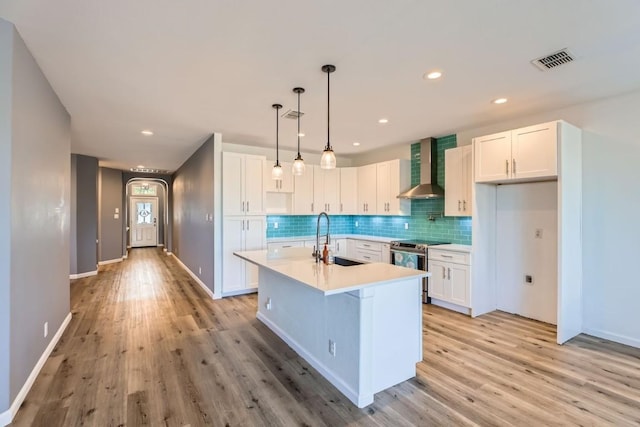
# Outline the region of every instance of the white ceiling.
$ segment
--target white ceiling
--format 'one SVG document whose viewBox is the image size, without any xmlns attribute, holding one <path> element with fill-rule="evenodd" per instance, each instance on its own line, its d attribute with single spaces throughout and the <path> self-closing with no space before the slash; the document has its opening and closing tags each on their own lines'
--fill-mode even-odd
<svg viewBox="0 0 640 427">
<path fill-rule="evenodd" d="M 328 62 L 338 66 L 332 77 L 332 143 L 337 155 L 351 155 L 392 144 L 407 143 L 426 136 L 440 136 L 513 117 L 640 89 L 640 2 L 636 0 L 295 0 L 191 0 L 111 0 L 0 0 L 0 16 L 14 23 L 72 117 L 72 151 L 98 157 L 103 165 L 125 169 L 139 164 L 173 171 L 213 132 L 222 132 L 224 141 L 263 146 L 275 146 L 275 114 L 270 105 L 276 101 L 294 109 L 296 100 L 291 88 L 300 85 L 308 90 L 302 97 L 303 125 L 302 153 L 321 151 L 326 141 L 326 76 L 319 68 Z M 579 59 L 558 69 L 541 73 L 529 61 L 567 46 Z M 281 147 L 295 147 L 295 120 L 281 120 Z M 437 68 L 445 72 L 441 81 L 425 81 L 423 72 Z M 490 100 L 503 96 L 510 99 L 504 106 L 491 105 Z M 146 128 L 156 133 L 148 138 L 139 133 Z M 386 126 L 376 122 L 383 116 L 390 120 Z"/>
</svg>

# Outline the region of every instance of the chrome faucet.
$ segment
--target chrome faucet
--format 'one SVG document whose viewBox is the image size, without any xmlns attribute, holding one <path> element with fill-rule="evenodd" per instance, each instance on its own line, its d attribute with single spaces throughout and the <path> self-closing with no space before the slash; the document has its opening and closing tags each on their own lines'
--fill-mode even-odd
<svg viewBox="0 0 640 427">
<path fill-rule="evenodd" d="M 330 240 L 330 220 L 328 214 L 325 212 L 321 212 L 318 216 L 317 222 L 316 243 L 315 252 L 314 250 L 313 255 L 317 263 L 322 259 L 322 252 L 320 249 L 320 245 L 319 241 L 320 237 L 320 221 L 322 216 L 326 217 L 327 223 L 327 231 L 325 244 L 329 246 Z"/>
</svg>

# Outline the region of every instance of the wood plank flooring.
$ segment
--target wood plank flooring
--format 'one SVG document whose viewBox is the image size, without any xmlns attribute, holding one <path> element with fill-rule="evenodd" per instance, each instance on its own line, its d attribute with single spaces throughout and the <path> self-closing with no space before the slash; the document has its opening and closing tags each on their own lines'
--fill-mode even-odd
<svg viewBox="0 0 640 427">
<path fill-rule="evenodd" d="M 98 276 L 74 281 L 71 285 L 73 320 L 44 367 L 12 425 L 19 426 L 203 426 L 398 426 L 483 425 L 548 426 L 557 425 L 614 426 L 640 425 L 640 350 L 583 335 L 562 346 L 555 345 L 555 326 L 497 312 L 474 319 L 430 305 L 424 307 L 424 361 L 418 365 L 418 377 L 375 395 L 375 403 L 361 410 L 354 406 L 302 359 L 256 319 L 256 295 L 212 301 L 177 264 L 174 259 L 155 249 L 134 249 L 126 262 L 104 266 Z"/>
</svg>

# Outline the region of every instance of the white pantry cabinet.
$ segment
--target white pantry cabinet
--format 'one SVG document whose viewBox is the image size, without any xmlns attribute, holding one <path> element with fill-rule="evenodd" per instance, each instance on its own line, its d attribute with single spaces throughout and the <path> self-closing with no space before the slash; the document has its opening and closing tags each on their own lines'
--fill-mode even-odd
<svg viewBox="0 0 640 427">
<path fill-rule="evenodd" d="M 273 165 L 267 162 L 264 171 L 264 185 L 266 193 L 267 192 L 292 193 L 294 188 L 293 182 L 292 163 L 281 162 L 281 167 L 283 171 L 282 179 L 278 180 L 274 180 L 271 176 Z"/>
<path fill-rule="evenodd" d="M 265 215 L 265 194 L 263 185 L 264 171 L 266 160 L 264 156 L 249 155 L 245 154 L 230 152 L 223 152 L 222 155 L 222 183 L 223 215 Z"/>
<path fill-rule="evenodd" d="M 472 145 L 459 147 L 445 150 L 445 216 L 472 216 L 472 200 L 471 196 L 472 176 Z"/>
<path fill-rule="evenodd" d="M 439 249 L 429 249 L 428 254 L 428 262 L 429 270 L 432 274 L 429 280 L 429 295 L 431 298 L 451 303 L 463 307 L 470 307 L 470 271 L 469 254 Z"/>
<path fill-rule="evenodd" d="M 496 183 L 504 182 L 531 181 L 557 178 L 558 172 L 557 161 L 558 121 L 550 122 L 476 138 L 473 140 L 475 159 L 475 182 Z"/>
<path fill-rule="evenodd" d="M 349 215 L 354 215 L 358 213 L 358 168 L 354 167 L 347 167 L 343 168 L 340 168 L 340 214 Z"/>
<path fill-rule="evenodd" d="M 258 285 L 258 268 L 254 265 L 243 260 L 233 254 L 237 251 L 264 249 L 265 245 L 266 227 L 266 217 L 253 216 L 235 217 L 228 216 L 223 219 L 223 258 L 222 281 L 222 291 L 225 296 L 242 293 L 256 289 Z"/>
</svg>

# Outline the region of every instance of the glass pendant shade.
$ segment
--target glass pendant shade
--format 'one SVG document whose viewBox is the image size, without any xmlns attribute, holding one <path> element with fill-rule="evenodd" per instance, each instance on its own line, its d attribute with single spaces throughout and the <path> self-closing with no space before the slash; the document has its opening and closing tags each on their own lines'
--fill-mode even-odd
<svg viewBox="0 0 640 427">
<path fill-rule="evenodd" d="M 281 180 L 283 176 L 283 170 L 280 164 L 279 163 L 275 163 L 272 169 L 272 179 L 277 180 Z"/>
<path fill-rule="evenodd" d="M 292 167 L 292 171 L 293 175 L 298 176 L 304 175 L 303 174 L 305 170 L 305 164 L 302 158 L 303 157 L 297 157 L 294 161 Z"/>
<path fill-rule="evenodd" d="M 329 147 L 327 147 L 323 152 L 321 159 L 320 164 L 321 169 L 332 169 L 336 168 L 336 157 L 334 151 Z"/>
</svg>

